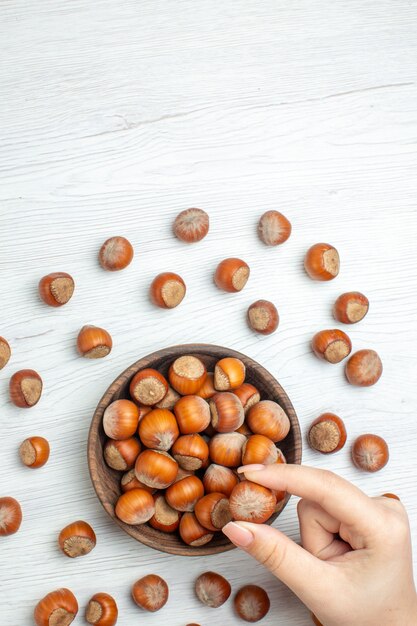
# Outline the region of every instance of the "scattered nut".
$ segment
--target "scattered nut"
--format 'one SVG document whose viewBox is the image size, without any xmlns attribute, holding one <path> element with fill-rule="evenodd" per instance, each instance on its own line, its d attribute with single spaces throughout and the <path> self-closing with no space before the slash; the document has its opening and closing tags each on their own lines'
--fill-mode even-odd
<svg viewBox="0 0 417 626">
<path fill-rule="evenodd" d="M 281 213 L 275 210 L 271 210 L 264 213 L 261 217 L 258 224 L 258 234 L 262 242 L 269 246 L 274 246 L 279 245 L 287 241 L 291 233 L 291 224 L 287 218 Z"/>
<path fill-rule="evenodd" d="M 15 533 L 19 530 L 22 520 L 22 512 L 21 507 L 18 501 L 11 497 L 0 497 L 0 536 L 7 536 Z"/>
<path fill-rule="evenodd" d="M 161 609 L 167 602 L 169 594 L 168 586 L 165 580 L 158 575 L 150 574 L 140 579 L 134 583 L 132 590 L 132 595 L 133 599 L 138 606 L 146 611 L 155 612 Z"/>
<path fill-rule="evenodd" d="M 335 364 L 340 362 L 349 355 L 352 349 L 352 344 L 350 339 L 347 334 L 340 330 L 336 329 L 329 330 L 323 330 L 315 334 L 312 340 L 312 348 L 315 355 L 320 359 L 325 360 L 330 363 Z"/>
<path fill-rule="evenodd" d="M 185 296 L 186 292 L 186 286 L 182 278 L 177 274 L 170 272 L 164 272 L 155 277 L 151 285 L 150 292 L 151 301 L 157 306 L 161 308 L 171 309 L 176 307 L 181 303 Z"/>
<path fill-rule="evenodd" d="M 195 208 L 190 208 L 179 213 L 174 222 L 173 230 L 176 237 L 186 243 L 192 243 L 200 241 L 206 236 L 209 230 L 209 217 L 207 213 L 201 209 Z"/>
<path fill-rule="evenodd" d="M 359 468 L 369 472 L 375 472 L 380 470 L 388 463 L 389 457 L 389 450 L 386 441 L 378 435 L 370 434 L 365 434 L 358 437 L 355 441 L 352 448 L 352 459 L 355 465 Z"/>
<path fill-rule="evenodd" d="M 324 413 L 311 423 L 308 435 L 308 440 L 311 447 L 315 450 L 324 454 L 329 454 L 337 452 L 344 447 L 347 437 L 346 429 L 344 423 L 340 417 L 332 413 Z"/>
<path fill-rule="evenodd" d="M 238 591 L 234 599 L 234 605 L 236 612 L 240 618 L 248 622 L 257 622 L 266 616 L 270 608 L 270 601 L 266 592 L 258 586 L 254 585 L 246 585 Z"/>
<path fill-rule="evenodd" d="M 50 451 L 50 447 L 48 442 L 44 437 L 34 436 L 23 441 L 19 448 L 19 453 L 22 463 L 27 466 L 33 468 L 39 468 L 46 464 L 49 458 Z"/>
<path fill-rule="evenodd" d="M 99 262 L 103 269 L 110 271 L 118 271 L 127 267 L 131 262 L 134 255 L 134 251 L 132 245 L 126 238 L 120 236 L 116 236 L 108 239 L 104 242 L 99 252 Z"/>
<path fill-rule="evenodd" d="M 73 279 L 69 274 L 62 272 L 56 272 L 47 275 L 42 278 L 39 283 L 39 295 L 44 302 L 50 306 L 55 307 L 59 307 L 67 303 L 71 298 L 75 288 L 75 284 Z"/>
<path fill-rule="evenodd" d="M 272 302 L 265 300 L 258 300 L 249 306 L 247 313 L 247 317 L 248 323 L 251 329 L 261 334 L 268 335 L 274 332 L 278 328 L 279 322 L 279 317 L 278 310 Z"/>
<path fill-rule="evenodd" d="M 41 600 L 37 604 L 34 611 L 34 619 L 36 626 L 69 626 L 75 618 L 78 612 L 78 603 L 73 593 L 65 587 L 49 593 Z"/>
<path fill-rule="evenodd" d="M 313 280 L 324 281 L 328 281 L 333 279 L 339 274 L 340 262 L 339 255 L 336 249 L 329 244 L 323 243 L 319 243 L 312 246 L 307 253 L 304 262 L 305 269 L 307 273 Z"/>
<path fill-rule="evenodd" d="M 249 278 L 250 270 L 248 265 L 242 260 L 235 258 L 228 258 L 219 263 L 214 276 L 214 282 L 219 289 L 229 292 L 239 292 L 244 288 Z"/>
<path fill-rule="evenodd" d="M 109 333 L 105 329 L 90 325 L 85 325 L 79 332 L 77 340 L 77 347 L 81 356 L 91 359 L 103 358 L 111 352 L 112 346 L 112 339 Z"/>
<path fill-rule="evenodd" d="M 63 553 L 67 556 L 73 558 L 85 555 L 92 551 L 96 544 L 96 536 L 91 526 L 84 521 L 80 520 L 73 523 L 67 526 L 60 532 L 58 540 L 59 546 Z"/>
<path fill-rule="evenodd" d="M 198 576 L 195 583 L 195 592 L 198 599 L 205 605 L 211 608 L 217 608 L 223 605 L 227 601 L 231 594 L 231 585 L 224 577 L 217 573 L 209 571 Z"/>
<path fill-rule="evenodd" d="M 353 385 L 365 387 L 375 385 L 381 377 L 383 370 L 383 366 L 380 357 L 374 350 L 365 349 L 355 352 L 349 359 L 346 364 L 345 371 L 348 382 Z"/>
<path fill-rule="evenodd" d="M 113 626 L 117 623 L 118 613 L 118 608 L 116 602 L 113 597 L 106 593 L 97 593 L 90 599 L 86 609 L 85 618 L 88 623 L 97 626 Z"/>
<path fill-rule="evenodd" d="M 4 368 L 8 362 L 10 358 L 11 354 L 11 349 L 9 344 L 5 338 L 1 337 L 0 338 L 0 370 Z"/>
<path fill-rule="evenodd" d="M 362 320 L 368 312 L 369 308 L 369 301 L 366 296 L 359 292 L 347 292 L 338 297 L 333 308 L 333 312 L 335 319 L 342 323 L 349 324 L 354 324 Z"/>
<path fill-rule="evenodd" d="M 16 372 L 12 376 L 9 383 L 10 399 L 17 407 L 24 408 L 29 408 L 37 404 L 41 396 L 43 385 L 41 377 L 35 370 L 25 369 Z"/>
</svg>

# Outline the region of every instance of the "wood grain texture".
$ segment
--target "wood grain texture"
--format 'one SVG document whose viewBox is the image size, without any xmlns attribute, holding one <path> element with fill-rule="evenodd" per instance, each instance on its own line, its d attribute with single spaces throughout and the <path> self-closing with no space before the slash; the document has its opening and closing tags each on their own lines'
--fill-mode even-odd
<svg viewBox="0 0 417 626">
<path fill-rule="evenodd" d="M 0 372 L 1 494 L 19 498 L 25 514 L 20 533 L 0 543 L 1 626 L 29 625 L 36 600 L 56 587 L 69 586 L 83 608 L 92 594 L 103 590 L 117 597 L 121 626 L 134 623 L 161 624 L 161 617 L 174 626 L 237 623 L 230 601 L 214 614 L 195 600 L 191 584 L 199 573 L 210 568 L 229 577 L 235 592 L 240 585 L 256 581 L 267 589 L 273 603 L 264 625 L 308 626 L 309 614 L 283 585 L 239 550 L 200 559 L 164 555 L 137 543 L 115 526 L 97 500 L 87 471 L 86 446 L 89 425 L 100 396 L 121 371 L 139 358 L 165 346 L 191 342 L 212 343 L 236 349 L 261 362 L 284 387 L 295 406 L 304 434 L 313 418 L 328 410 L 344 418 L 348 431 L 348 446 L 337 455 L 325 458 L 304 447 L 303 463 L 335 470 L 372 495 L 397 492 L 408 509 L 413 535 L 417 535 L 416 383 L 417 149 L 415 0 L 329 1 L 236 0 L 230 3 L 183 0 L 99 0 L 93 4 L 81 0 L 4 0 L 0 7 L 0 94 L 0 269 L 1 281 L 0 334 L 9 340 L 13 354 L 8 366 Z M 371 347 L 380 353 L 386 370 L 378 385 L 368 389 L 351 388 L 343 377 L 343 365 L 322 364 L 310 353 L 309 342 L 315 331 L 335 325 L 330 309 L 338 294 L 351 289 L 363 291 L 372 302 L 366 320 L 347 330 L 356 349 Z M 384 435 L 392 451 L 389 465 L 377 475 L 365 475 L 350 464 L 349 444 L 363 431 Z M 143 616 L 128 596 L 133 581 L 150 572 L 164 575 L 171 587 L 171 598 L 161 614 Z M 302 271 L 305 249 L 319 240 L 336 245 L 341 255 L 341 275 L 329 284 L 312 283 Z M 56 547 L 60 528 L 81 517 L 93 525 L 99 542 L 90 556 L 67 560 Z M 44 394 L 38 405 L 24 412 L 9 404 L 7 382 L 14 371 L 26 367 L 38 370 L 44 381 Z M 187 283 L 188 294 L 179 308 L 163 312 L 148 303 L 148 288 L 155 275 L 166 270 L 179 273 Z M 210 234 L 200 243 L 189 247 L 172 237 L 172 223 L 178 211 L 199 205 L 211 215 Z M 78 330 L 88 322 L 109 329 L 115 341 L 112 355 L 96 363 L 79 358 L 75 346 Z M 251 278 L 242 293 L 222 294 L 211 283 L 216 264 L 225 256 L 241 256 L 251 265 Z M 68 271 L 76 280 L 75 294 L 69 304 L 53 311 L 38 300 L 37 281 L 50 271 Z M 256 220 L 264 210 L 279 209 L 292 221 L 293 233 L 288 242 L 278 249 L 263 247 L 256 235 Z M 136 250 L 131 266 L 117 274 L 103 272 L 96 260 L 101 243 L 111 235 L 127 235 Z M 254 334 L 246 327 L 245 308 L 259 297 L 275 302 L 282 318 L 278 332 L 266 338 Z M 51 445 L 50 463 L 37 471 L 20 466 L 17 450 L 22 440 L 33 434 L 47 437 Z M 293 497 L 275 525 L 297 541 L 299 533 Z"/>
<path fill-rule="evenodd" d="M 102 425 L 103 415 L 110 403 L 121 398 L 131 399 L 129 392 L 130 381 L 136 373 L 146 368 L 157 369 L 167 378 L 170 365 L 180 356 L 191 355 L 200 359 L 208 371 L 213 371 L 217 361 L 228 356 L 238 358 L 246 365 L 246 381 L 256 386 L 263 400 L 272 400 L 280 404 L 290 419 L 291 429 L 288 435 L 278 446 L 283 452 L 288 463 L 300 464 L 302 456 L 302 445 L 300 427 L 294 408 L 285 391 L 269 372 L 258 363 L 239 352 L 219 346 L 198 344 L 183 345 L 168 347 L 146 356 L 133 364 L 118 376 L 106 391 L 95 410 L 89 431 L 88 444 L 88 461 L 91 478 L 98 497 L 107 513 L 122 529 L 135 539 L 150 547 L 172 554 L 183 556 L 204 556 L 221 553 L 234 548 L 233 544 L 222 534 L 217 534 L 210 543 L 200 547 L 186 546 L 176 533 L 168 535 L 146 524 L 139 526 L 130 526 L 120 521 L 115 515 L 114 508 L 121 493 L 120 486 L 121 473 L 109 468 L 104 461 L 103 450 L 106 438 Z M 284 506 L 279 512 L 271 517 L 268 523 L 272 523 L 283 511 L 290 498 L 287 496 Z"/>
</svg>

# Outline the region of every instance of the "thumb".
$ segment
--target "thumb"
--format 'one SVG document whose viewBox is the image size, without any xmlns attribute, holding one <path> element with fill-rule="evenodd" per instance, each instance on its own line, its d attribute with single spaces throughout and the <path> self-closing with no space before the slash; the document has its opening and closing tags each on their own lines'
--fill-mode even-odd
<svg viewBox="0 0 417 626">
<path fill-rule="evenodd" d="M 328 586 L 328 580 L 326 586 L 326 563 L 315 557 L 278 530 L 270 526 L 244 522 L 230 522 L 223 529 L 224 534 L 237 546 L 243 549 L 260 563 L 266 567 L 285 584 L 308 606 L 317 601 L 317 597 L 321 592 L 325 593 Z M 311 592 L 314 586 L 314 593 Z"/>
</svg>

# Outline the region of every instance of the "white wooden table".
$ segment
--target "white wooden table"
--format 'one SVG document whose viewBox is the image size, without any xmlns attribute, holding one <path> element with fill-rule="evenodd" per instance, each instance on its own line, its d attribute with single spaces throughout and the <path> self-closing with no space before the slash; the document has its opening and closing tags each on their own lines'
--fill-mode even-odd
<svg viewBox="0 0 417 626">
<path fill-rule="evenodd" d="M 93 410 L 104 390 L 124 367 L 153 350 L 176 343 L 207 342 L 233 347 L 260 361 L 280 380 L 294 402 L 304 433 L 311 420 L 326 409 L 345 418 L 351 442 L 361 432 L 377 432 L 389 441 L 391 463 L 377 475 L 364 475 L 351 466 L 348 447 L 329 459 L 304 449 L 304 463 L 336 470 L 371 494 L 396 491 L 408 508 L 414 536 L 417 532 L 416 375 L 417 153 L 415 0 L 350 0 L 235 2 L 176 0 L 153 1 L 3 0 L 0 7 L 1 89 L 0 207 L 1 333 L 11 341 L 13 358 L 0 375 L 1 495 L 13 495 L 22 502 L 24 521 L 19 533 L 0 542 L 0 626 L 27 626 L 38 598 L 62 585 L 75 591 L 81 610 L 74 624 L 82 624 L 85 604 L 95 591 L 114 593 L 120 608 L 119 626 L 138 624 L 238 624 L 230 603 L 216 612 L 199 605 L 193 594 L 193 579 L 207 568 L 225 574 L 236 588 L 254 580 L 269 591 L 273 606 L 263 625 L 303 626 L 310 623 L 308 612 L 284 586 L 238 550 L 205 559 L 176 558 L 135 543 L 108 519 L 90 484 L 86 460 L 86 438 Z M 386 369 L 377 387 L 354 389 L 344 381 L 343 367 L 319 363 L 310 353 L 309 341 L 314 331 L 334 325 L 329 309 L 337 294 L 353 288 L 367 293 L 372 304 L 365 322 L 349 329 L 355 348 L 370 347 L 379 350 Z M 151 572 L 162 574 L 171 586 L 171 599 L 162 614 L 144 615 L 131 603 L 130 586 L 138 577 Z M 313 283 L 302 271 L 302 257 L 308 245 L 327 240 L 340 249 L 341 275 L 329 284 Z M 148 283 L 162 269 L 180 272 L 189 289 L 184 304 L 172 311 L 156 310 L 147 300 Z M 70 561 L 57 550 L 57 534 L 64 525 L 82 517 L 97 531 L 98 545 L 89 556 Z M 27 366 L 42 374 L 46 388 L 40 403 L 28 412 L 10 405 L 7 388 L 11 373 Z M 211 214 L 211 234 L 200 244 L 188 248 L 171 235 L 174 215 L 188 206 L 201 206 Z M 73 274 L 78 285 L 72 302 L 58 311 L 48 308 L 36 297 L 39 277 L 58 269 Z M 211 283 L 216 262 L 227 256 L 242 256 L 253 269 L 247 288 L 236 296 L 220 293 Z M 86 322 L 103 326 L 113 334 L 114 349 L 110 357 L 93 363 L 78 356 L 74 347 L 78 330 Z M 130 238 L 137 252 L 131 266 L 121 273 L 105 273 L 96 262 L 101 241 L 116 233 Z M 263 210 L 281 209 L 293 223 L 293 237 L 280 249 L 265 248 L 256 237 L 256 222 Z M 265 338 L 254 335 L 245 325 L 245 308 L 258 297 L 274 300 L 282 321 L 277 334 Z M 16 452 L 21 441 L 32 434 L 46 435 L 52 446 L 50 463 L 34 472 L 21 466 Z M 293 499 L 276 524 L 296 540 L 298 528 Z"/>
</svg>

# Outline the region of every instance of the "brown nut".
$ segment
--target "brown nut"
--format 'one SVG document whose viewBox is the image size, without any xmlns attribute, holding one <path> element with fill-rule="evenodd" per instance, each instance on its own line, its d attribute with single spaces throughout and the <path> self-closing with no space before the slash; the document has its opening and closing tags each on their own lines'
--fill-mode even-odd
<svg viewBox="0 0 417 626">
<path fill-rule="evenodd" d="M 111 352 L 112 346 L 112 339 L 109 333 L 104 329 L 90 325 L 84 325 L 80 331 L 77 338 L 77 348 L 81 356 L 91 359 L 103 358 Z"/>
<path fill-rule="evenodd" d="M 336 329 L 331 329 L 327 330 L 323 330 L 315 334 L 312 340 L 312 349 L 315 355 L 320 359 L 325 360 L 330 363 L 335 364 L 340 362 L 349 355 L 352 349 L 352 344 L 350 339 L 347 334 L 340 330 Z"/>
<path fill-rule="evenodd" d="M 248 437 L 243 446 L 242 451 L 242 465 L 257 464 L 272 464 L 277 462 L 278 456 L 278 450 L 274 443 L 269 438 L 259 434 L 253 434 Z"/>
<path fill-rule="evenodd" d="M 14 534 L 19 530 L 22 520 L 22 512 L 21 507 L 18 501 L 11 497 L 0 497 L 0 536 L 6 536 Z"/>
<path fill-rule="evenodd" d="M 179 532 L 182 540 L 188 545 L 199 547 L 208 543 L 213 539 L 214 534 L 200 524 L 196 518 L 194 513 L 190 512 L 186 512 L 181 518 L 179 528 Z"/>
<path fill-rule="evenodd" d="M 200 241 L 206 236 L 209 230 L 209 216 L 204 210 L 196 208 L 190 208 L 179 213 L 174 221 L 173 230 L 176 237 L 182 241 L 188 243 L 192 243 Z"/>
<path fill-rule="evenodd" d="M 131 525 L 135 525 L 145 523 L 151 519 L 155 512 L 155 508 L 153 496 L 149 492 L 144 489 L 133 489 L 122 494 L 117 501 L 115 508 L 115 513 L 118 518 L 125 523 Z"/>
<path fill-rule="evenodd" d="M 276 504 L 276 498 L 270 489 L 253 482 L 245 480 L 234 487 L 229 500 L 230 511 L 234 520 L 244 521 L 261 524 L 267 521 L 271 517 L 275 510 Z"/>
<path fill-rule="evenodd" d="M 374 350 L 364 349 L 365 350 L 360 350 L 353 354 L 346 363 L 345 372 L 348 382 L 353 385 L 365 387 L 371 386 L 377 383 L 381 376 L 383 371 L 383 366 L 380 357 Z"/>
<path fill-rule="evenodd" d="M 168 487 L 165 493 L 167 503 L 173 508 L 181 512 L 194 511 L 195 504 L 204 496 L 204 486 L 200 479 L 196 476 L 192 475 L 184 478 Z"/>
<path fill-rule="evenodd" d="M 168 386 L 168 390 L 165 396 L 159 402 L 154 405 L 154 408 L 167 409 L 171 411 L 173 410 L 175 405 L 181 397 L 171 386 Z M 147 407 L 150 412 L 151 408 Z"/>
<path fill-rule="evenodd" d="M 162 374 L 157 370 L 150 368 L 146 368 L 136 373 L 132 379 L 129 386 L 130 394 L 135 401 L 143 405 L 148 406 L 153 405 L 161 401 L 166 395 L 168 391 L 168 383 Z"/>
<path fill-rule="evenodd" d="M 380 436 L 372 434 L 365 434 L 358 437 L 355 441 L 352 448 L 352 459 L 355 465 L 360 469 L 370 472 L 376 472 L 382 469 L 389 462 L 389 449 L 385 440 Z"/>
<path fill-rule="evenodd" d="M 336 320 L 342 323 L 349 324 L 354 324 L 362 320 L 368 312 L 369 308 L 369 300 L 365 295 L 359 292 L 347 292 L 339 296 L 336 301 L 333 308 L 333 314 Z"/>
<path fill-rule="evenodd" d="M 257 388 L 253 385 L 249 383 L 243 383 L 241 386 L 233 390 L 233 392 L 240 400 L 242 404 L 244 411 L 245 415 L 253 405 L 257 404 L 260 400 L 260 394 Z"/>
<path fill-rule="evenodd" d="M 146 485 L 142 483 L 136 478 L 135 469 L 133 468 L 123 474 L 120 482 L 121 490 L 124 493 L 133 489 L 144 489 L 152 494 L 156 491 L 155 489 Z"/>
<path fill-rule="evenodd" d="M 239 292 L 244 288 L 249 278 L 250 270 L 249 266 L 243 260 L 236 258 L 228 258 L 219 263 L 214 276 L 214 282 L 219 289 L 229 292 Z"/>
<path fill-rule="evenodd" d="M 168 600 L 169 594 L 168 586 L 165 580 L 157 575 L 151 574 L 142 578 L 135 582 L 132 588 L 132 596 L 135 603 L 141 608 L 147 611 L 154 612 L 158 611 L 165 605 Z"/>
<path fill-rule="evenodd" d="M 25 369 L 15 372 L 11 377 L 9 385 L 10 399 L 15 406 L 22 408 L 29 408 L 37 404 L 41 396 L 43 385 L 41 377 L 35 370 Z"/>
<path fill-rule="evenodd" d="M 259 237 L 263 243 L 269 246 L 274 246 L 279 245 L 287 241 L 291 233 L 291 224 L 287 218 L 281 213 L 275 210 L 269 210 L 262 215 L 258 224 L 258 233 Z"/>
<path fill-rule="evenodd" d="M 5 338 L 1 337 L 0 338 L 0 370 L 4 368 L 8 362 L 11 356 L 11 349 L 9 344 Z"/>
<path fill-rule="evenodd" d="M 186 294 L 186 286 L 182 278 L 178 274 L 170 272 L 164 272 L 156 276 L 152 282 L 150 289 L 150 296 L 152 303 L 161 308 L 170 309 L 177 307 L 183 300 Z"/>
<path fill-rule="evenodd" d="M 181 434 L 190 434 L 202 432 L 209 426 L 211 419 L 210 409 L 208 403 L 202 398 L 196 395 L 187 395 L 179 399 L 175 405 L 174 411 Z"/>
<path fill-rule="evenodd" d="M 340 267 L 340 262 L 339 255 L 336 249 L 329 244 L 323 243 L 319 243 L 312 246 L 308 251 L 305 257 L 304 264 L 306 272 L 313 280 L 324 281 L 328 281 L 333 279 L 338 275 Z"/>
<path fill-rule="evenodd" d="M 243 447 L 246 442 L 246 437 L 240 433 L 234 432 L 229 433 L 220 433 L 215 435 L 209 442 L 210 459 L 217 465 L 222 465 L 226 467 L 237 467 L 241 465 Z"/>
<path fill-rule="evenodd" d="M 314 420 L 310 427 L 308 434 L 308 440 L 311 448 L 323 454 L 329 454 L 337 452 L 344 447 L 347 437 L 346 429 L 343 420 L 333 413 L 324 413 Z"/>
<path fill-rule="evenodd" d="M 99 253 L 99 262 L 103 269 L 110 271 L 118 271 L 127 267 L 131 262 L 134 255 L 134 251 L 132 245 L 126 238 L 119 236 L 115 236 L 106 240 L 101 247 Z"/>
<path fill-rule="evenodd" d="M 219 492 L 229 497 L 233 489 L 239 482 L 237 475 L 230 468 L 212 463 L 206 470 L 203 477 L 203 484 L 206 493 Z"/>
<path fill-rule="evenodd" d="M 108 466 L 119 471 L 125 471 L 131 469 L 135 464 L 135 462 L 141 450 L 140 442 L 136 438 L 132 437 L 124 440 L 118 440 L 108 439 L 105 444 L 103 450 L 104 458 Z"/>
<path fill-rule="evenodd" d="M 179 431 L 176 419 L 173 413 L 166 409 L 155 409 L 143 417 L 139 424 L 138 431 L 140 439 L 144 446 L 151 449 L 168 451 L 172 446 L 179 436 Z"/>
<path fill-rule="evenodd" d="M 195 506 L 194 512 L 197 519 L 200 524 L 213 532 L 219 531 L 228 523 L 232 520 L 228 499 L 224 494 L 213 492 L 202 497 L 198 501 Z"/>
<path fill-rule="evenodd" d="M 284 439 L 287 435 L 290 429 L 290 422 L 288 417 L 283 409 L 276 402 L 268 400 L 262 400 L 253 406 L 249 411 L 246 417 L 246 422 L 253 433 L 257 434 L 261 434 L 267 437 L 276 443 Z"/>
<path fill-rule="evenodd" d="M 268 335 L 274 332 L 278 328 L 279 322 L 279 314 L 277 309 L 272 302 L 265 300 L 257 300 L 248 307 L 247 316 L 248 323 L 251 329 L 261 334 Z"/>
<path fill-rule="evenodd" d="M 227 357 L 218 361 L 215 366 L 214 375 L 214 386 L 217 391 L 230 391 L 238 388 L 244 383 L 246 371 L 244 363 L 239 359 L 231 357 Z"/>
<path fill-rule="evenodd" d="M 113 597 L 106 593 L 101 592 L 96 594 L 90 599 L 86 609 L 85 618 L 88 623 L 97 626 L 116 626 L 118 615 L 118 608 L 116 602 Z"/>
<path fill-rule="evenodd" d="M 70 524 L 60 531 L 58 540 L 59 546 L 63 553 L 70 558 L 74 558 L 85 555 L 92 551 L 96 544 L 96 536 L 91 526 L 84 521 L 80 520 Z"/>
<path fill-rule="evenodd" d="M 137 458 L 135 466 L 135 473 L 138 480 L 149 487 L 156 489 L 165 489 L 171 485 L 176 479 L 178 472 L 178 463 L 169 454 L 163 451 L 155 450 L 145 450 Z"/>
<path fill-rule="evenodd" d="M 168 375 L 169 381 L 172 387 L 181 395 L 189 395 L 196 394 L 203 384 L 206 378 L 207 374 L 206 368 L 203 362 L 198 358 L 191 355 L 183 355 L 175 360 L 170 367 Z"/>
<path fill-rule="evenodd" d="M 223 605 L 227 601 L 231 594 L 231 585 L 224 577 L 217 573 L 211 571 L 207 571 L 198 576 L 195 583 L 195 592 L 198 599 L 205 605 L 211 608 L 217 608 Z"/>
<path fill-rule="evenodd" d="M 126 399 L 119 399 L 108 405 L 103 414 L 103 428 L 106 435 L 112 439 L 119 440 L 128 439 L 134 435 L 138 426 L 139 420 L 139 410 L 136 404 Z"/>
<path fill-rule="evenodd" d="M 39 601 L 34 610 L 34 619 L 36 626 L 69 626 L 75 618 L 78 612 L 78 603 L 73 593 L 66 588 L 62 588 L 55 591 L 51 592 Z"/>
<path fill-rule="evenodd" d="M 205 380 L 203 384 L 195 394 L 204 399 L 208 399 L 213 396 L 216 392 L 214 385 L 214 372 L 208 372 Z"/>
<path fill-rule="evenodd" d="M 155 509 L 155 513 L 149 521 L 149 524 L 156 529 L 166 533 L 171 533 L 176 531 L 179 525 L 181 514 L 180 512 L 173 508 L 168 504 L 164 495 L 162 494 L 156 494 L 154 497 Z"/>
<path fill-rule="evenodd" d="M 209 453 L 209 449 L 205 440 L 198 434 L 190 434 L 188 435 L 183 435 L 176 440 L 172 447 L 171 453 L 174 458 L 183 469 L 195 471 L 201 468 L 205 464 L 208 459 Z"/>
<path fill-rule="evenodd" d="M 246 585 L 238 591 L 234 599 L 234 605 L 236 612 L 240 618 L 248 622 L 256 622 L 264 618 L 269 611 L 270 607 L 270 601 L 266 592 L 258 586 L 254 585 Z"/>
<path fill-rule="evenodd" d="M 59 307 L 67 303 L 71 298 L 73 294 L 75 286 L 74 280 L 69 274 L 62 272 L 57 272 L 46 275 L 39 281 L 39 294 L 42 300 L 51 307 Z"/>
<path fill-rule="evenodd" d="M 23 464 L 31 468 L 39 468 L 46 464 L 49 458 L 50 451 L 50 447 L 48 442 L 44 437 L 34 436 L 24 440 L 19 448 L 19 455 Z"/>
<path fill-rule="evenodd" d="M 219 392 L 208 400 L 211 414 L 211 424 L 217 432 L 226 433 L 237 430 L 243 423 L 245 419 L 245 416 L 242 404 L 239 398 L 234 394 L 230 392 Z"/>
</svg>

